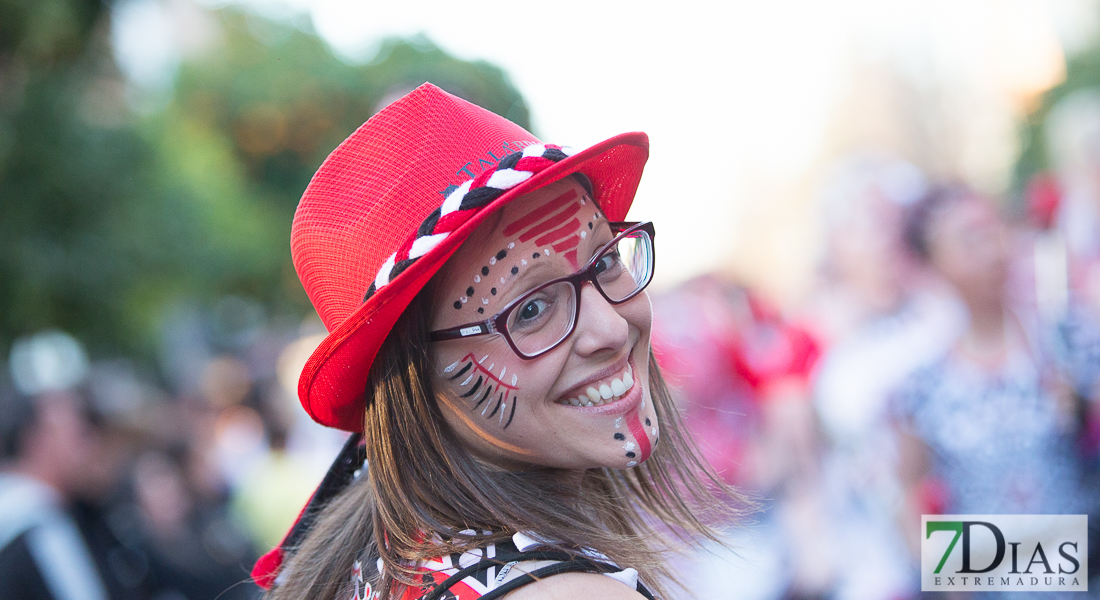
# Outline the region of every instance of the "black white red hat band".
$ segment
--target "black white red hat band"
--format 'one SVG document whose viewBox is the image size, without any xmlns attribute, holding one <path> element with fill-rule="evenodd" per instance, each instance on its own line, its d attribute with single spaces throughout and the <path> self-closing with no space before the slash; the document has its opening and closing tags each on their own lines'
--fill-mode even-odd
<svg viewBox="0 0 1100 600">
<path fill-rule="evenodd" d="M 487 169 L 474 178 L 467 180 L 448 195 L 441 206 L 430 214 L 422 223 L 418 229 L 382 266 L 364 296 L 364 302 L 422 256 L 442 242 L 453 231 L 465 223 L 478 211 L 509 190 L 550 166 L 573 154 L 571 148 L 548 144 L 537 144 L 507 155 L 494 166 Z"/>
</svg>

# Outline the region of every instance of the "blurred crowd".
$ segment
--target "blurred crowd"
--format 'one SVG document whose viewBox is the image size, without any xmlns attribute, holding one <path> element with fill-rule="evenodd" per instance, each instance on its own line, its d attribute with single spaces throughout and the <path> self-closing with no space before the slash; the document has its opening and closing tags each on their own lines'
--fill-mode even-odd
<svg viewBox="0 0 1100 600">
<path fill-rule="evenodd" d="M 717 548 L 685 558 L 686 587 L 699 597 L 882 600 L 919 596 L 920 518 L 922 514 L 1089 514 L 1091 595 L 1097 595 L 1100 506 L 1100 115 L 1100 93 L 1090 90 L 1071 95 L 1051 113 L 1048 130 L 1057 170 L 1034 177 L 1022 200 L 987 196 L 959 182 L 933 180 L 905 161 L 871 153 L 839 160 L 819 193 L 824 242 L 815 290 L 802 301 L 781 311 L 752 289 L 716 275 L 700 278 L 654 299 L 658 355 L 683 394 L 686 418 L 705 454 L 728 481 L 756 494 L 764 509 L 753 524 L 732 528 L 735 552 Z"/>
<path fill-rule="evenodd" d="M 683 558 L 686 589 L 700 598 L 890 600 L 918 596 L 920 514 L 1087 514 L 1100 524 L 1100 136 L 1100 91 L 1067 97 L 1051 115 L 1050 140 L 1058 168 L 1033 179 L 1022 201 L 986 196 L 957 181 L 936 181 L 901 159 L 875 154 L 852 155 L 838 161 L 818 195 L 823 235 L 818 281 L 802 300 L 782 304 L 723 275 L 707 275 L 654 295 L 656 353 L 682 400 L 684 415 L 703 453 L 724 479 L 758 498 L 762 509 L 751 523 L 730 524 L 735 552 L 715 547 Z M 297 375 L 323 333 L 318 322 L 286 323 L 265 316 L 261 304 L 229 296 L 210 309 L 180 307 L 163 324 L 159 374 L 151 375 L 126 359 L 91 361 L 81 342 L 61 331 L 46 331 L 14 342 L 0 387 L 0 598 L 130 598 L 181 599 L 258 597 L 247 573 L 258 555 L 277 543 L 343 443 L 343 434 L 314 426 L 296 404 Z M 1090 573 L 1100 573 L 1093 531 Z"/>
<path fill-rule="evenodd" d="M 261 309 L 238 298 L 230 298 L 205 317 L 197 311 L 181 311 L 165 326 L 166 377 L 153 378 L 127 360 L 91 361 L 81 343 L 62 331 L 46 331 L 14 342 L 0 390 L 0 599 L 239 599 L 260 597 L 248 576 L 255 558 L 279 542 L 341 445 L 344 435 L 314 425 L 295 407 L 296 376 L 318 338 L 297 328 L 283 328 L 244 317 Z"/>
</svg>

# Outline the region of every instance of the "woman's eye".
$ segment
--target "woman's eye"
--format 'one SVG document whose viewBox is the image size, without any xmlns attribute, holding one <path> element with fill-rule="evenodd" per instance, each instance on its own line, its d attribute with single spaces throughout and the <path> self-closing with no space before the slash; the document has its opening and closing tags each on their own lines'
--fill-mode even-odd
<svg viewBox="0 0 1100 600">
<path fill-rule="evenodd" d="M 519 317 L 521 321 L 532 321 L 545 311 L 548 305 L 546 301 L 542 299 L 532 299 L 526 303 L 522 308 L 521 306 Z"/>
<path fill-rule="evenodd" d="M 600 257 L 594 265 L 594 270 L 596 275 L 599 275 L 615 268 L 619 263 L 619 254 L 615 250 Z"/>
</svg>

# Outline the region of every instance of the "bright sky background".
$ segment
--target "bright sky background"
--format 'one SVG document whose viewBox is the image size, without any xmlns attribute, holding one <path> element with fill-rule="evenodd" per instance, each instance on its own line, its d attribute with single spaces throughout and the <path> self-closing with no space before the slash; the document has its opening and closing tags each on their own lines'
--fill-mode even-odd
<svg viewBox="0 0 1100 600">
<path fill-rule="evenodd" d="M 658 287 L 710 270 L 722 269 L 765 280 L 769 271 L 807 271 L 813 244 L 812 211 L 813 180 L 836 150 L 829 137 L 860 120 L 859 114 L 840 117 L 859 69 L 882 63 L 908 80 L 946 90 L 960 112 L 976 116 L 965 135 L 974 148 L 959 169 L 988 190 L 1002 190 L 1017 149 L 1014 120 L 1028 101 L 1061 78 L 1065 53 L 1086 44 L 1097 30 L 1096 0 L 772 0 L 707 2 L 581 1 L 482 3 L 351 0 L 241 0 L 270 16 L 309 14 L 316 30 L 343 58 L 368 61 L 382 36 L 423 34 L 450 53 L 466 59 L 483 59 L 503 67 L 531 106 L 536 134 L 546 141 L 582 147 L 624 131 L 643 130 L 651 136 L 652 154 L 631 217 L 658 222 Z M 172 25 L 163 17 L 165 10 L 188 0 L 130 0 L 117 7 L 115 39 L 124 68 L 136 77 L 155 80 L 172 61 Z M 766 258 L 756 259 L 756 246 L 767 246 Z"/>
</svg>

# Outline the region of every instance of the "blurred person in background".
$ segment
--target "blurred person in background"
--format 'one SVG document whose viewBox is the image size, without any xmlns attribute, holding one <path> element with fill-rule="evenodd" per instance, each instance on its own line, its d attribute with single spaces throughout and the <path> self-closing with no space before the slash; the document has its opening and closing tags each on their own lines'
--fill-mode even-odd
<svg viewBox="0 0 1100 600">
<path fill-rule="evenodd" d="M 895 410 L 902 446 L 900 472 L 905 491 L 906 522 L 918 523 L 921 514 L 1093 514 L 1095 520 L 1098 498 L 1094 481 L 1086 470 L 1077 444 L 1083 403 L 1095 402 L 1088 397 L 1094 388 L 1098 365 L 1095 335 L 1062 336 L 1025 303 L 1010 297 L 1008 285 L 1012 259 L 1008 232 L 991 200 L 965 187 L 956 185 L 935 187 L 913 206 L 906 223 L 906 239 L 913 252 L 958 293 L 968 312 L 967 326 L 954 343 L 932 363 L 913 374 L 898 393 Z M 910 540 L 915 556 L 919 556 L 917 536 Z"/>
<path fill-rule="evenodd" d="M 13 385 L 0 396 L 0 574 L 0 598 L 73 600 L 78 599 L 108 599 L 108 589 L 86 540 L 70 511 L 73 502 L 87 493 L 102 472 L 97 463 L 103 454 L 102 441 L 85 397 L 76 388 L 87 374 L 87 359 L 78 342 L 62 332 L 51 332 L 15 341 L 10 362 Z"/>
<path fill-rule="evenodd" d="M 1046 202 L 1056 239 L 1052 241 L 1059 252 L 1057 267 L 1060 271 L 1060 296 L 1064 298 L 1071 293 L 1076 303 L 1085 305 L 1095 313 L 1100 314 L 1100 89 L 1086 88 L 1070 94 L 1053 107 L 1044 125 L 1048 150 L 1055 173 L 1033 179 L 1029 191 L 1036 192 L 1045 182 L 1049 198 Z"/>
<path fill-rule="evenodd" d="M 152 449 L 139 456 L 132 471 L 133 508 L 136 513 L 139 533 L 155 570 L 160 593 L 191 599 L 214 598 L 238 600 L 257 597 L 257 589 L 246 577 L 246 566 L 253 557 L 250 541 L 228 517 L 223 492 L 204 490 L 202 480 L 210 480 L 207 468 L 194 464 L 198 459 L 192 449 L 184 445 L 166 449 Z"/>
<path fill-rule="evenodd" d="M 790 321 L 753 291 L 716 275 L 706 275 L 654 296 L 654 342 L 659 362 L 676 388 L 687 426 L 698 441 L 702 454 L 728 484 L 759 491 L 763 511 L 753 529 L 733 532 L 735 552 L 714 544 L 685 558 L 682 567 L 687 590 L 699 598 L 737 597 L 743 600 L 814 597 L 826 592 L 829 581 L 821 577 L 820 557 L 829 551 L 815 520 L 821 513 L 804 509 L 818 488 L 818 444 L 809 398 L 808 379 L 818 357 L 818 346 L 804 328 Z M 728 584 L 737 581 L 736 592 Z"/>
<path fill-rule="evenodd" d="M 263 452 L 264 438 L 263 424 L 250 404 L 255 402 L 253 381 L 245 363 L 229 354 L 218 354 L 206 361 L 192 393 L 184 392 L 158 408 L 158 420 L 171 424 L 156 431 L 155 439 L 136 451 L 118 515 L 126 518 L 128 535 L 137 539 L 146 550 L 161 593 L 192 599 L 220 597 L 224 600 L 256 597 L 258 590 L 247 578 L 248 566 L 256 556 L 252 541 L 230 512 L 230 500 L 236 476 L 246 472 Z"/>
<path fill-rule="evenodd" d="M 159 599 L 252 598 L 257 589 L 246 577 L 245 566 L 252 558 L 250 545 L 226 517 L 224 483 L 204 455 L 206 422 L 186 407 L 187 402 L 143 402 L 141 386 L 113 364 L 90 364 L 80 343 L 67 334 L 51 331 L 15 341 L 10 358 L 11 383 L 0 398 L 0 598 L 112 599 L 117 600 Z"/>
<path fill-rule="evenodd" d="M 839 162 L 821 191 L 826 247 L 823 283 L 809 306 L 808 320 L 827 344 L 813 383 L 813 400 L 824 446 L 820 492 L 816 499 L 827 526 L 817 533 L 843 548 L 836 556 L 864 555 L 867 561 L 824 561 L 836 597 L 845 600 L 881 600 L 909 596 L 916 588 L 916 578 L 896 517 L 901 494 L 897 475 L 897 444 L 889 421 L 888 398 L 912 372 L 941 353 L 960 328 L 961 316 L 949 294 L 933 287 L 905 252 L 902 240 L 902 214 L 925 191 L 924 175 L 912 164 L 885 156 L 858 153 Z"/>
<path fill-rule="evenodd" d="M 1093 329 L 1100 320 L 1100 89 L 1091 87 L 1074 91 L 1055 104 L 1043 125 L 1053 173 L 1039 173 L 1030 180 L 1026 190 L 1031 220 L 1036 225 L 1033 238 L 1035 305 L 1040 318 L 1059 327 L 1063 336 L 1080 336 L 1083 322 Z M 1093 469 L 1100 467 L 1100 403 L 1085 404 L 1083 445 Z M 1093 367 L 1087 354 L 1071 358 L 1086 359 L 1085 363 L 1069 367 L 1078 372 Z M 1097 396 L 1096 389 L 1088 395 Z"/>
<path fill-rule="evenodd" d="M 279 544 L 289 525 L 293 523 L 302 506 L 309 500 L 309 490 L 315 488 L 319 479 L 304 459 L 288 449 L 289 425 L 281 422 L 269 410 L 263 413 L 269 449 L 265 457 L 252 466 L 233 491 L 231 506 L 234 515 L 240 523 L 247 527 L 256 549 L 263 551 Z"/>
</svg>

